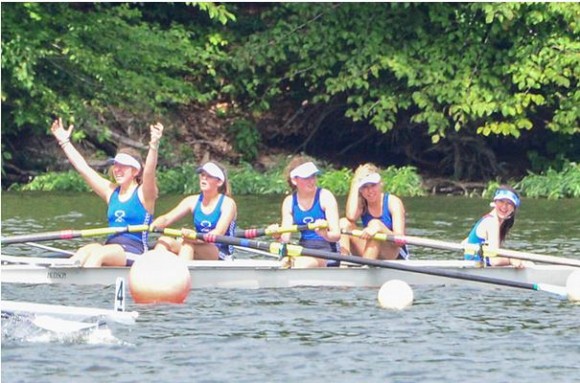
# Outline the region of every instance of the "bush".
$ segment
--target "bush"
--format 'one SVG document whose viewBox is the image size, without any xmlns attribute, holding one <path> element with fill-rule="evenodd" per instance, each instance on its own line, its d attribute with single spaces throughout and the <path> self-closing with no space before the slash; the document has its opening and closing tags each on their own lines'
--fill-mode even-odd
<svg viewBox="0 0 580 383">
<path fill-rule="evenodd" d="M 71 170 L 66 172 L 48 173 L 37 176 L 30 182 L 26 184 L 14 184 L 9 190 L 24 191 L 63 191 L 86 192 L 90 191 L 90 188 L 82 178 L 78 172 Z"/>
<path fill-rule="evenodd" d="M 562 171 L 558 172 L 551 168 L 541 174 L 537 174 L 531 173 L 515 185 L 517 190 L 521 191 L 523 195 L 534 198 L 545 197 L 549 199 L 570 198 L 576 198 L 580 197 L 580 164 L 572 163 L 565 163 Z"/>
<path fill-rule="evenodd" d="M 580 198 L 580 164 L 570 162 L 565 164 L 561 172 L 549 169 L 541 174 L 531 173 L 519 182 L 511 182 L 515 189 L 525 197 L 554 199 L 565 198 Z M 285 194 L 289 192 L 289 188 L 283 176 L 283 164 L 266 172 L 255 171 L 250 164 L 243 163 L 237 167 L 229 168 L 228 172 L 234 195 L 266 195 Z M 76 171 L 71 170 L 66 172 L 48 173 L 36 177 L 28 184 L 13 184 L 9 190 L 22 191 L 58 191 L 89 192 L 90 188 Z M 199 193 L 199 181 L 196 171 L 197 165 L 187 163 L 177 168 L 158 170 L 157 175 L 158 186 L 161 194 L 179 194 L 186 195 Z M 422 185 L 422 181 L 415 168 L 409 166 L 398 168 L 391 166 L 380 171 L 386 190 L 399 196 L 421 196 L 427 194 Z M 322 172 L 319 178 L 319 185 L 330 190 L 337 196 L 347 196 L 353 174 L 350 169 L 326 169 L 321 165 Z M 501 182 L 491 181 L 482 193 L 482 197 L 491 198 Z"/>
</svg>

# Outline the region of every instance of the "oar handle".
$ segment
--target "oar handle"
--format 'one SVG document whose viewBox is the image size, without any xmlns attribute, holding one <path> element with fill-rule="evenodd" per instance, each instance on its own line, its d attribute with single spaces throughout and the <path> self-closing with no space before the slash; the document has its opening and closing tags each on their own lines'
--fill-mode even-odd
<svg viewBox="0 0 580 383">
<path fill-rule="evenodd" d="M 20 235 L 5 237 L 1 238 L 1 244 L 3 245 L 30 242 L 38 242 L 54 240 L 66 240 L 76 238 L 80 238 L 110 235 L 131 232 L 140 232 L 149 230 L 149 225 L 128 225 L 130 226 L 96 228 L 92 229 L 76 230 L 64 230 L 33 234 Z"/>
<path fill-rule="evenodd" d="M 275 228 L 248 229 L 242 230 L 236 230 L 235 235 L 236 237 L 249 238 L 254 238 L 262 236 L 273 235 L 287 233 L 295 233 L 300 231 L 309 230 L 321 229 L 329 227 L 327 223 L 318 224 L 314 223 L 308 223 L 310 224 L 297 225 L 283 226 Z"/>
</svg>

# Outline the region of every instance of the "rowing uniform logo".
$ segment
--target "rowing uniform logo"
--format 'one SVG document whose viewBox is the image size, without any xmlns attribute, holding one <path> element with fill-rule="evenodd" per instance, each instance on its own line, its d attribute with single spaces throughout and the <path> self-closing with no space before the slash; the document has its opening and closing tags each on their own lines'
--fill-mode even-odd
<svg viewBox="0 0 580 383">
<path fill-rule="evenodd" d="M 200 224 L 202 228 L 201 231 L 205 233 L 211 231 L 211 226 L 212 226 L 211 222 L 207 220 L 202 220 Z"/>
<path fill-rule="evenodd" d="M 316 220 L 312 217 L 308 216 L 309 217 L 304 217 L 302 221 L 303 221 L 303 224 L 308 224 L 316 222 L 314 221 Z"/>
<path fill-rule="evenodd" d="M 115 222 L 117 222 L 121 223 L 125 221 L 126 212 L 123 210 L 117 210 L 114 212 L 115 218 Z"/>
</svg>

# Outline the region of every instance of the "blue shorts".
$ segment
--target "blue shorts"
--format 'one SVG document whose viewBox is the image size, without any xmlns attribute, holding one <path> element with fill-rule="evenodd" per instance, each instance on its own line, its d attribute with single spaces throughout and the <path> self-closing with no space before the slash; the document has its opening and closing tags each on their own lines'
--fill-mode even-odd
<svg viewBox="0 0 580 383">
<path fill-rule="evenodd" d="M 401 260 L 405 260 L 409 259 L 410 255 L 410 254 L 406 245 L 404 245 L 400 247 L 398 257 L 397 255 L 397 259 Z"/>
<path fill-rule="evenodd" d="M 307 249 L 320 250 L 339 254 L 337 243 L 333 242 L 328 242 L 324 240 L 318 240 L 314 239 L 312 240 L 300 240 L 299 245 Z M 340 261 L 334 260 L 327 260 L 326 265 L 328 267 L 340 267 Z"/>
<path fill-rule="evenodd" d="M 141 255 L 147 250 L 140 241 L 137 241 L 132 238 L 125 236 L 121 235 L 117 235 L 108 238 L 105 244 L 116 244 L 121 246 L 124 250 L 126 254 L 126 266 L 130 266 L 133 264 L 135 255 Z"/>
<path fill-rule="evenodd" d="M 478 255 L 468 254 L 464 254 L 464 260 L 473 261 L 482 262 L 482 258 Z M 485 262 L 485 266 L 491 266 L 491 262 L 489 257 L 484 257 Z"/>
</svg>

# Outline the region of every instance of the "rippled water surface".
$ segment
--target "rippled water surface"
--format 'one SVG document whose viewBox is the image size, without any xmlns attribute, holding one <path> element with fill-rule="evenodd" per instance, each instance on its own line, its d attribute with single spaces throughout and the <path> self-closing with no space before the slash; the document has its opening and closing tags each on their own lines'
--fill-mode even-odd
<svg viewBox="0 0 580 383">
<path fill-rule="evenodd" d="M 136 305 L 129 299 L 126 309 L 139 311 L 140 315 L 134 327 L 110 323 L 106 328 L 77 336 L 59 337 L 44 336 L 18 337 L 28 329 L 3 321 L 2 354 L 2 382 L 184 382 L 468 382 L 574 382 L 580 380 L 580 306 L 544 293 L 525 290 L 467 288 L 458 286 L 413 286 L 415 298 L 413 306 L 403 311 L 383 310 L 378 305 L 376 288 L 307 288 L 244 290 L 215 289 L 193 290 L 184 305 Z M 2 197 L 2 235 L 62 229 L 103 226 L 104 205 L 91 195 L 14 194 L 4 193 Z M 580 258 L 579 219 L 580 203 L 576 201 L 525 201 L 507 246 L 519 250 Z M 487 211 L 487 201 L 476 199 L 430 197 L 406 200 L 410 235 L 460 242 L 475 219 Z M 106 308 L 113 306 L 113 287 L 91 286 L 43 286 L 2 284 L 2 299 Z M 280 198 L 239 197 L 240 226 L 263 225 L 278 220 Z M 458 258 L 457 254 L 413 247 L 414 258 Z M 45 251 L 23 245 L 2 247 L 3 254 L 47 255 Z M 164 197 L 160 202 L 160 211 L 164 212 L 178 201 L 180 197 Z M 47 245 L 72 249 L 81 242 L 47 242 Z"/>
</svg>

